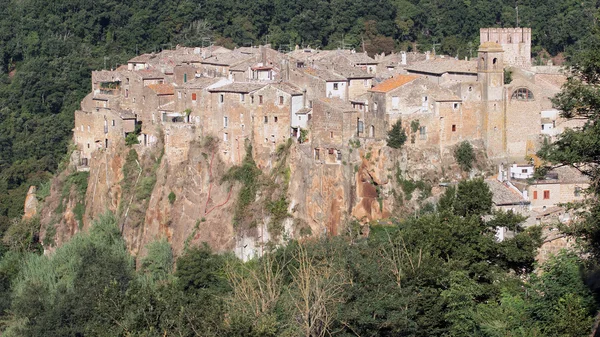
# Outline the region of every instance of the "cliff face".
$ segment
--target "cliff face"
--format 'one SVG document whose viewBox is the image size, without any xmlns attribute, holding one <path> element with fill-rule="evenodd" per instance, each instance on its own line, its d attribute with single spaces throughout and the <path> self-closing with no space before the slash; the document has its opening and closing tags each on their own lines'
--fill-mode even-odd
<svg viewBox="0 0 600 337">
<path fill-rule="evenodd" d="M 178 255 L 188 246 L 207 242 L 215 251 L 233 251 L 240 257 L 246 259 L 261 253 L 264 246 L 269 241 L 278 244 L 284 243 L 286 238 L 299 238 L 304 236 L 337 235 L 347 233 L 347 223 L 353 219 L 365 224 L 392 216 L 401 217 L 424 205 L 438 193 L 436 186 L 446 167 L 446 175 L 451 161 L 444 163 L 438 149 L 391 149 L 382 141 L 368 141 L 349 145 L 342 150 L 342 157 L 332 161 L 315 159 L 311 145 L 292 142 L 278 149 L 266 163 L 263 159 L 254 168 L 258 173 L 250 189 L 247 181 L 231 179 L 232 170 L 221 158 L 214 139 L 207 137 L 189 141 L 185 151 L 174 152 L 160 143 L 153 148 L 136 145 L 131 148 L 119 143 L 109 152 L 97 151 L 91 160 L 84 197 L 79 199 L 76 188 L 67 183 L 75 173 L 73 169 L 63 173 L 54 180 L 51 196 L 47 200 L 41 213 L 44 239 L 47 249 L 62 243 L 78 231 L 87 229 L 95 217 L 108 210 L 117 215 L 124 236 L 132 253 L 142 257 L 145 253 L 144 248 L 147 243 L 166 236 Z M 81 204 L 85 205 L 85 213 L 77 217 L 81 210 Z M 250 197 L 244 194 L 247 190 L 255 194 Z"/>
</svg>

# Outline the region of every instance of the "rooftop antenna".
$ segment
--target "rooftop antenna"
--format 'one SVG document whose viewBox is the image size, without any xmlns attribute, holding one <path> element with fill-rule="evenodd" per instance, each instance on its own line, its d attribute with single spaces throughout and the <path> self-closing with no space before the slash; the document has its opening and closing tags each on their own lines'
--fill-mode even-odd
<svg viewBox="0 0 600 337">
<path fill-rule="evenodd" d="M 519 16 L 518 7 L 518 3 L 517 1 L 515 2 L 516 6 L 515 8 L 516 12 L 516 26 L 518 29 L 519 25 Z"/>
<path fill-rule="evenodd" d="M 438 55 L 437 54 L 436 51 L 436 46 L 440 46 L 442 44 L 438 43 L 432 43 L 432 47 L 434 56 Z"/>
<path fill-rule="evenodd" d="M 472 54 L 473 44 L 470 40 L 468 43 L 469 53 L 469 58 L 472 59 Z"/>
</svg>

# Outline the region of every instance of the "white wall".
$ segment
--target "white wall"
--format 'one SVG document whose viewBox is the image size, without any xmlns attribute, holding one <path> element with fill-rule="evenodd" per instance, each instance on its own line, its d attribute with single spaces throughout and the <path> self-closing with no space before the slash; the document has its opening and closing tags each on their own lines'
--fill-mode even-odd
<svg viewBox="0 0 600 337">
<path fill-rule="evenodd" d="M 326 82 L 326 97 L 330 98 L 334 98 L 336 97 L 345 100 L 347 99 L 346 94 L 347 90 L 346 85 L 347 87 L 346 81 L 341 81 L 339 82 Z M 338 89 L 334 90 L 335 83 L 336 85 L 337 83 Z"/>
</svg>

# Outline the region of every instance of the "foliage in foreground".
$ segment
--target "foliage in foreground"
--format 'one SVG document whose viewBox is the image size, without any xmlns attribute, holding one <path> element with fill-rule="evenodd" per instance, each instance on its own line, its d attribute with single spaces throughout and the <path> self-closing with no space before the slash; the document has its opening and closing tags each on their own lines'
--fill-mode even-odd
<svg viewBox="0 0 600 337">
<path fill-rule="evenodd" d="M 581 336 L 590 331 L 596 306 L 592 295 L 585 285 L 581 271 L 582 262 L 575 254 L 563 253 L 544 264 L 540 277 L 533 273 L 536 250 L 541 243 L 539 228 L 521 228 L 522 218 L 511 213 L 492 212 L 490 207 L 471 203 L 472 198 L 490 199 L 489 190 L 481 180 L 462 182 L 455 190 L 449 190 L 435 212 L 402 221 L 387 227 L 373 227 L 369 239 L 338 237 L 296 242 L 272 251 L 261 258 L 244 263 L 232 256 L 213 254 L 207 245 L 187 250 L 175 261 L 169 244 L 164 239 L 147 245 L 147 253 L 136 270 L 111 213 L 95 221 L 89 233 L 80 233 L 50 256 L 24 251 L 7 251 L 0 261 L 0 284 L 9 302 L 2 302 L 5 336 L 165 336 L 326 336 L 334 333 L 341 336 L 430 336 L 434 335 L 471 336 Z M 515 237 L 498 243 L 494 236 L 497 226 L 504 226 L 515 232 Z"/>
</svg>

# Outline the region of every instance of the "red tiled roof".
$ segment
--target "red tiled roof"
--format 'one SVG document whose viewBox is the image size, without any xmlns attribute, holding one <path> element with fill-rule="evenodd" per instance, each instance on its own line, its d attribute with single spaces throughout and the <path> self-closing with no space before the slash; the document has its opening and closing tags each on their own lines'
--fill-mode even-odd
<svg viewBox="0 0 600 337">
<path fill-rule="evenodd" d="M 395 89 L 416 79 L 421 76 L 415 75 L 400 75 L 384 81 L 371 89 L 370 91 L 387 93 L 388 92 Z"/>
<path fill-rule="evenodd" d="M 169 84 L 152 84 L 148 85 L 148 87 L 159 95 L 174 95 L 174 89 L 173 85 Z"/>
</svg>

